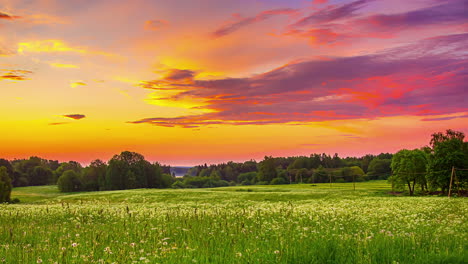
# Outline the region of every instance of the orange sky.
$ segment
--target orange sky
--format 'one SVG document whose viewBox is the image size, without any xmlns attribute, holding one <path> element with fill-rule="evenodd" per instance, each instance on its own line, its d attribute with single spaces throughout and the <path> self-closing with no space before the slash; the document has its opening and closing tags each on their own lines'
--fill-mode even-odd
<svg viewBox="0 0 468 264">
<path fill-rule="evenodd" d="M 118 1 L 0 0 L 0 134 L 2 138 L 0 157 L 11 159 L 34 155 L 62 161 L 75 160 L 85 163 L 97 158 L 107 160 L 124 149 L 143 153 L 147 159 L 173 165 L 188 165 L 236 160 L 262 159 L 266 155 L 280 156 L 307 155 L 314 153 L 338 153 L 342 156 L 372 154 L 428 145 L 430 134 L 450 128 L 468 133 L 467 72 L 468 20 L 463 11 L 464 0 L 442 1 L 385 1 L 379 0 L 327 1 L 280 0 Z"/>
</svg>

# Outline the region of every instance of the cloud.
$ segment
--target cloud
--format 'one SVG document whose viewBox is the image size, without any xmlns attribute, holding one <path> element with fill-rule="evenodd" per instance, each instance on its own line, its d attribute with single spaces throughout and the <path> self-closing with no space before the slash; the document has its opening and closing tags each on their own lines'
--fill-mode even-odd
<svg viewBox="0 0 468 264">
<path fill-rule="evenodd" d="M 167 21 L 163 20 L 148 20 L 147 22 L 146 20 L 144 27 L 146 30 L 157 31 L 162 29 L 168 26 L 169 23 Z"/>
<path fill-rule="evenodd" d="M 80 68 L 79 66 L 71 64 L 66 64 L 55 62 L 50 62 L 48 63 L 51 67 L 56 68 L 63 68 L 72 69 L 76 69 Z"/>
<path fill-rule="evenodd" d="M 384 51 L 378 54 L 349 57 L 342 57 L 294 62 L 262 74 L 244 78 L 229 78 L 210 80 L 199 80 L 188 74 L 190 82 L 181 83 L 175 77 L 173 82 L 167 78 L 146 83 L 155 83 L 159 81 L 158 86 L 141 87 L 162 91 L 171 90 L 167 96 L 155 98 L 155 104 L 161 103 L 178 105 L 198 101 L 198 105 L 193 105 L 192 110 L 208 111 L 202 114 L 168 118 L 154 117 L 129 122 L 137 125 L 143 123 L 161 126 L 195 127 L 225 124 L 234 125 L 289 124 L 303 124 L 317 121 L 376 118 L 399 115 L 414 115 L 418 116 L 453 113 L 466 111 L 467 107 L 463 96 L 466 92 L 466 79 L 468 75 L 468 55 L 461 56 L 468 44 L 468 34 L 451 35 L 428 39 L 411 45 Z"/>
<path fill-rule="evenodd" d="M 62 117 L 68 118 L 76 120 L 79 120 L 85 118 L 86 116 L 82 114 L 70 114 L 68 115 L 63 115 Z"/>
<path fill-rule="evenodd" d="M 451 120 L 461 118 L 468 118 L 468 114 L 464 114 L 466 115 L 450 116 L 446 117 L 430 118 L 424 118 L 420 120 L 422 121 L 440 121 Z"/>
<path fill-rule="evenodd" d="M 7 80 L 20 81 L 29 80 L 29 78 L 27 78 L 27 75 L 32 74 L 32 72 L 27 70 L 1 70 L 0 68 L 0 73 L 1 71 L 5 72 L 4 74 L 0 75 L 0 80 Z"/>
<path fill-rule="evenodd" d="M 62 125 L 69 124 L 69 122 L 53 122 L 55 123 L 50 123 L 47 125 L 53 126 Z"/>
<path fill-rule="evenodd" d="M 274 16 L 281 15 L 292 15 L 297 14 L 298 11 L 295 9 L 286 8 L 284 9 L 276 9 L 264 11 L 260 13 L 253 17 L 243 18 L 234 22 L 230 22 L 216 30 L 211 34 L 216 38 L 222 37 L 230 34 L 242 28 L 247 26 L 258 22 L 263 21 Z"/>
<path fill-rule="evenodd" d="M 355 21 L 355 24 L 359 26 L 360 28 L 375 31 L 400 31 L 405 29 L 431 25 L 454 24 L 468 22 L 467 9 L 468 1 L 464 0 L 454 0 L 438 5 L 424 8 L 408 12 L 393 14 L 379 14 L 366 17 Z"/>
<path fill-rule="evenodd" d="M 374 0 L 360 0 L 354 1 L 349 3 L 338 6 L 331 5 L 316 12 L 306 17 L 301 19 L 291 26 L 294 28 L 325 23 L 329 23 L 338 20 L 343 19 L 347 19 L 356 16 L 356 12 L 361 9 Z"/>
<path fill-rule="evenodd" d="M 416 9 L 411 11 L 389 14 L 379 14 L 356 17 L 358 10 L 370 2 L 362 0 L 353 2 L 336 7 L 333 6 L 325 8 L 288 26 L 282 35 L 289 36 L 293 36 L 310 39 L 310 45 L 324 45 L 324 46 L 349 44 L 363 39 L 386 39 L 393 38 L 397 35 L 405 31 L 415 31 L 425 27 L 434 27 L 438 28 L 468 23 L 468 18 L 464 6 L 468 6 L 468 0 L 463 0 L 443 1 L 438 5 Z M 338 23 L 334 20 L 340 20 Z"/>
<path fill-rule="evenodd" d="M 73 88 L 75 88 L 81 86 L 86 86 L 87 84 L 82 81 L 73 81 L 70 83 L 70 87 Z"/>
<path fill-rule="evenodd" d="M 22 42 L 18 43 L 18 47 L 17 50 L 19 54 L 34 53 L 69 53 L 84 54 L 99 55 L 111 57 L 115 57 L 116 55 L 102 51 L 92 50 L 88 48 L 84 47 L 73 46 L 61 40 L 39 40 L 27 42 Z"/>
<path fill-rule="evenodd" d="M 328 1 L 329 0 L 313 0 L 313 4 L 326 4 Z"/>
<path fill-rule="evenodd" d="M 0 13 L 0 19 L 11 20 L 22 18 L 19 16 L 14 16 L 1 12 Z"/>
</svg>

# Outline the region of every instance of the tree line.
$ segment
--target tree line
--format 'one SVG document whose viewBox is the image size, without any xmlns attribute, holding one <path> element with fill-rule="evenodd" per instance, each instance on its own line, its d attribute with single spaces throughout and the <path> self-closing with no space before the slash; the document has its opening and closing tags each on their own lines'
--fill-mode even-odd
<svg viewBox="0 0 468 264">
<path fill-rule="evenodd" d="M 116 190 L 143 188 L 203 188 L 236 185 L 312 183 L 337 182 L 353 182 L 382 179 L 388 179 L 397 190 L 407 188 L 410 195 L 414 194 L 418 187 L 422 193 L 437 189 L 446 194 L 449 188 L 452 168 L 468 169 L 468 142 L 464 142 L 464 133 L 447 129 L 445 133 L 434 133 L 428 146 L 412 150 L 400 150 L 396 154 L 384 153 L 359 157 L 350 157 L 340 158 L 338 154 L 331 156 L 324 153 L 307 156 L 279 157 L 266 156 L 262 161 L 229 162 L 209 165 L 205 164 L 192 167 L 184 177 L 176 178 L 170 174 L 171 167 L 147 161 L 142 154 L 126 151 L 114 156 L 107 163 L 98 159 L 93 161 L 86 167 L 75 161 L 61 162 L 34 157 L 12 160 L 0 159 L 0 202 L 9 202 L 12 187 L 47 185 L 57 184 L 61 192 Z M 466 171 L 460 170 L 456 177 L 456 188 L 465 190 L 468 179 Z"/>
</svg>

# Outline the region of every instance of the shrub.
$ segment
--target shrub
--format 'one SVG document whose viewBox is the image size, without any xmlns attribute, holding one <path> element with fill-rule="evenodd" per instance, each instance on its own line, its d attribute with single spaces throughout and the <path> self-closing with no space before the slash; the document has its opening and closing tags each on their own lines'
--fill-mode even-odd
<svg viewBox="0 0 468 264">
<path fill-rule="evenodd" d="M 270 184 L 273 185 L 277 185 L 286 184 L 288 183 L 285 179 L 281 177 L 276 177 L 278 178 L 274 178 L 271 182 Z"/>
<path fill-rule="evenodd" d="M 74 192 L 81 191 L 83 186 L 81 181 L 79 177 L 74 170 L 67 170 L 60 176 L 57 183 L 58 187 L 61 192 Z"/>
</svg>

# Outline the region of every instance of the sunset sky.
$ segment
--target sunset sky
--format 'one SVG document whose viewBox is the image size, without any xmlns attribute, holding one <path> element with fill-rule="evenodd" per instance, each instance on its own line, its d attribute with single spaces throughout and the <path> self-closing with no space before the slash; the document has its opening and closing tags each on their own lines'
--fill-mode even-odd
<svg viewBox="0 0 468 264">
<path fill-rule="evenodd" d="M 450 128 L 468 133 L 468 0 L 363 0 L 353 1 L 331 0 L 138 0 L 0 0 L 0 158 L 25 158 L 33 155 L 63 161 L 76 160 L 85 164 L 97 158 L 107 160 L 124 150 L 140 152 L 149 160 L 172 165 L 191 165 L 229 161 L 260 160 L 266 155 L 281 156 L 309 155 L 313 153 L 338 153 L 341 157 L 388 152 L 428 145 L 431 133 Z"/>
</svg>

